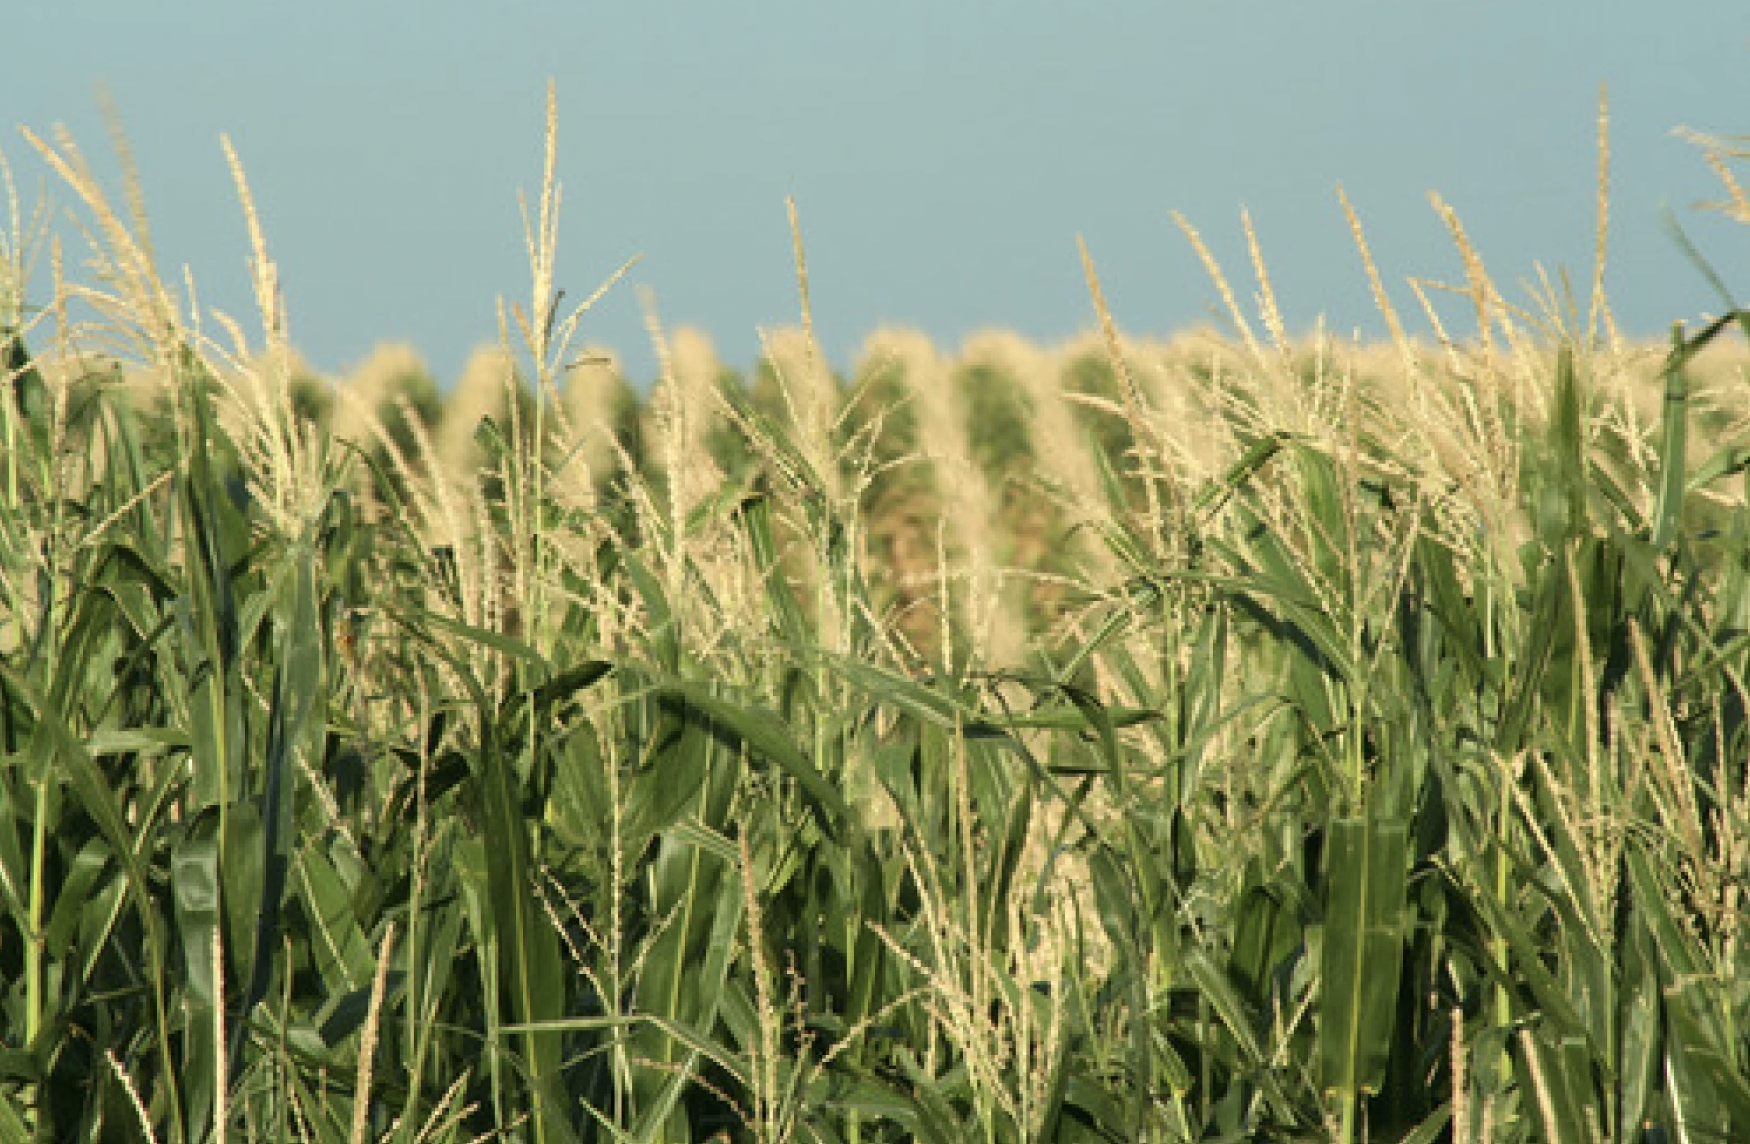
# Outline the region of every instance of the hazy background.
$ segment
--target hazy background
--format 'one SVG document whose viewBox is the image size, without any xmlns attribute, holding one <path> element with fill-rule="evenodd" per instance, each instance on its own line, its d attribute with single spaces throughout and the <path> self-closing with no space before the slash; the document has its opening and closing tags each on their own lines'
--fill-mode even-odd
<svg viewBox="0 0 1750 1144">
<path fill-rule="evenodd" d="M 1251 295 L 1238 210 L 1250 208 L 1290 327 L 1381 331 L 1333 188 L 1345 184 L 1401 306 L 1411 306 L 1405 275 L 1460 280 L 1461 264 L 1425 197 L 1436 188 L 1454 205 L 1512 302 L 1537 262 L 1570 272 L 1582 299 L 1592 271 L 1595 113 L 1601 83 L 1611 90 L 1614 198 L 1609 292 L 1624 328 L 1646 336 L 1719 305 L 1666 236 L 1660 215 L 1670 207 L 1733 284 L 1750 298 L 1750 233 L 1693 209 L 1719 189 L 1698 152 L 1671 129 L 1750 134 L 1750 7 L 1741 0 L 1422 3 L 1418 0 L 1132 0 L 890 0 L 874 6 L 815 2 L 309 2 L 293 5 L 193 0 L 159 5 L 85 0 L 13 6 L 1 23 L 0 142 L 29 201 L 44 187 L 63 208 L 73 202 L 15 131 L 66 122 L 93 158 L 107 151 L 96 90 L 114 93 L 142 168 L 159 253 L 173 272 L 190 265 L 206 302 L 249 316 L 245 232 L 217 140 L 228 131 L 244 159 L 284 281 L 295 343 L 323 370 L 347 369 L 381 339 L 413 341 L 447 386 L 474 345 L 497 338 L 494 297 L 528 295 L 516 191 L 538 186 L 546 81 L 558 81 L 564 190 L 560 282 L 579 299 L 629 256 L 643 256 L 630 281 L 652 288 L 664 322 L 705 326 L 730 364 L 752 364 L 759 327 L 796 323 L 798 308 L 783 198 L 800 203 L 818 330 L 841 366 L 880 323 L 915 324 L 949 347 L 975 328 L 999 324 L 1048 341 L 1083 330 L 1093 318 L 1073 243 L 1085 234 L 1119 322 L 1131 333 L 1167 333 L 1207 318 L 1216 293 L 1169 217 L 1176 208 L 1200 228 L 1246 300 Z M 653 372 L 635 286 L 621 285 L 585 322 L 584 337 L 617 348 L 640 381 Z"/>
</svg>

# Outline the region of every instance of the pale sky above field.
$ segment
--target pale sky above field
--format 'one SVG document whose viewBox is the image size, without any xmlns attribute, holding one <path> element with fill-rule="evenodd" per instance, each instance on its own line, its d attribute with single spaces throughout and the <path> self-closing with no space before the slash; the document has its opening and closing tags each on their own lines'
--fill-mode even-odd
<svg viewBox="0 0 1750 1144">
<path fill-rule="evenodd" d="M 1661 212 L 1672 209 L 1735 288 L 1750 299 L 1750 231 L 1694 209 L 1720 189 L 1698 150 L 1671 130 L 1750 135 L 1750 6 L 1739 0 L 1656 5 L 1630 0 L 1205 0 L 889 0 L 880 4 L 699 0 L 239 3 L 84 0 L 13 5 L 3 22 L 0 142 L 29 201 L 45 186 L 61 208 L 73 204 L 15 130 L 64 122 L 94 158 L 107 150 L 97 90 L 114 94 L 142 170 L 159 256 L 174 274 L 190 266 L 206 303 L 250 315 L 244 231 L 218 139 L 228 132 L 244 159 L 286 290 L 294 340 L 321 369 L 348 368 L 382 340 L 413 341 L 447 385 L 472 347 L 497 337 L 494 298 L 528 296 L 516 191 L 538 184 L 546 81 L 558 81 L 564 206 L 559 280 L 577 300 L 633 254 L 643 260 L 583 324 L 584 339 L 616 347 L 640 381 L 653 373 L 636 286 L 650 287 L 664 323 L 704 326 L 732 365 L 753 363 L 759 327 L 796 323 L 798 308 L 784 196 L 799 200 L 818 332 L 840 366 L 879 324 L 916 325 L 949 347 L 980 327 L 1005 326 L 1048 341 L 1084 330 L 1093 318 L 1074 243 L 1085 235 L 1122 328 L 1162 335 L 1207 319 L 1218 296 L 1170 216 L 1177 209 L 1199 228 L 1247 301 L 1253 293 L 1238 217 L 1249 207 L 1290 328 L 1382 331 L 1334 189 L 1346 187 L 1400 306 L 1413 306 L 1406 275 L 1459 281 L 1463 267 L 1425 195 L 1437 188 L 1454 207 L 1512 302 L 1538 263 L 1569 272 L 1582 296 L 1592 276 L 1595 117 L 1600 84 L 1609 85 L 1613 131 L 1612 303 L 1625 330 L 1646 336 L 1721 305 L 1665 235 Z"/>
</svg>

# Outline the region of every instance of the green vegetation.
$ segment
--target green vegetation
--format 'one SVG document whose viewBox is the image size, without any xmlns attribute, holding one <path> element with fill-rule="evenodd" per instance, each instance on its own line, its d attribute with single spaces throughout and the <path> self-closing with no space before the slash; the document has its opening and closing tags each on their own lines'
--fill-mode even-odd
<svg viewBox="0 0 1750 1144">
<path fill-rule="evenodd" d="M 308 388 L 284 349 L 271 260 L 255 234 L 265 344 L 255 354 L 201 340 L 69 145 L 40 148 L 84 203 L 108 273 L 83 294 L 135 351 L 126 383 L 56 324 L 74 290 L 26 308 L 20 225 L 5 240 L 0 320 L 0 1141 L 577 1141 L 1724 1141 L 1750 1132 L 1750 771 L 1750 392 L 1724 360 L 1736 312 L 1653 353 L 1615 341 L 1600 293 L 1588 319 L 1534 329 L 1501 302 L 1459 230 L 1481 323 L 1469 345 L 1289 346 L 1259 266 L 1269 336 L 1155 349 L 1110 339 L 1108 356 L 951 369 L 911 346 L 901 366 L 835 379 L 804 341 L 754 376 L 672 367 L 653 395 L 571 390 L 579 313 L 556 311 L 551 118 L 547 174 L 531 228 L 531 299 L 509 310 L 504 398 L 457 431 L 423 378 L 402 368 L 380 414 Z M 955 380 L 951 401 L 924 409 L 926 371 Z M 446 469 L 439 440 L 472 445 L 473 467 Z"/>
</svg>

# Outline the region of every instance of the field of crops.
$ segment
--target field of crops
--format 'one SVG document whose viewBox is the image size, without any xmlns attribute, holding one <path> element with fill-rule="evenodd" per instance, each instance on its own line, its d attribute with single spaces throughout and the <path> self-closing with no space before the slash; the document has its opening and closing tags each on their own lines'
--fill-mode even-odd
<svg viewBox="0 0 1750 1144">
<path fill-rule="evenodd" d="M 68 141 L 32 142 L 78 198 L 92 244 L 25 282 L 32 227 L 13 209 L 0 302 L 0 1141 L 824 1141 L 1729 1141 L 1750 1132 L 1750 691 L 1750 372 L 1735 314 L 1651 346 L 1619 337 L 1602 290 L 1510 306 L 1453 217 L 1470 328 L 1443 327 L 1430 282 L 1380 345 L 1286 335 L 1256 246 L 1248 311 L 1210 260 L 1232 328 L 1153 344 L 1100 328 L 1067 348 L 992 333 L 946 354 L 915 333 L 879 332 L 843 377 L 827 368 L 803 316 L 746 375 L 724 368 L 701 333 L 652 327 L 663 375 L 647 393 L 627 385 L 557 306 L 551 174 L 531 209 L 531 296 L 505 308 L 506 341 L 444 396 L 410 350 L 386 350 L 342 382 L 309 376 L 286 343 L 276 274 L 250 210 L 261 332 L 193 318 L 153 265 L 142 212 L 105 197 Z M 1718 152 L 1733 211 L 1750 209 Z"/>
</svg>

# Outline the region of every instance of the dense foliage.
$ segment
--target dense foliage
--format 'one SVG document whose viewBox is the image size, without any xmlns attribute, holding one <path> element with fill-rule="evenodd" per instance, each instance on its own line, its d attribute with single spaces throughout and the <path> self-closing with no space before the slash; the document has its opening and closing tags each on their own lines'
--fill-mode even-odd
<svg viewBox="0 0 1750 1144">
<path fill-rule="evenodd" d="M 1362 372 L 1336 347 L 1241 341 L 1185 360 L 1177 413 L 1118 343 L 1040 386 L 987 365 L 954 373 L 937 410 L 892 369 L 840 382 L 806 359 L 687 395 L 671 383 L 600 425 L 572 424 L 558 395 L 569 324 L 526 322 L 510 402 L 469 424 L 475 467 L 443 473 L 417 409 L 351 443 L 330 433 L 331 400 L 295 400 L 283 370 L 222 357 L 158 305 L 102 196 L 78 181 L 107 249 L 154 390 L 65 356 L 32 358 L 48 324 L 16 301 L 2 313 L 6 369 L 0 419 L 0 1140 L 626 1141 L 1727 1140 L 1750 1130 L 1750 973 L 1744 895 L 1750 844 L 1750 565 L 1744 376 L 1700 384 L 1695 367 L 1734 331 L 1724 319 L 1651 361 L 1591 330 L 1512 340 L 1483 278 L 1479 342 L 1434 351 L 1404 340 Z M 550 193 L 536 228 L 533 315 L 552 314 Z M 1652 380 L 1657 414 L 1640 420 L 1634 388 Z M 926 435 L 960 417 L 958 453 Z M 1089 459 L 1081 479 L 1062 464 L 1065 439 Z M 273 348 L 271 271 L 256 250 Z M 591 433 L 603 463 L 578 469 Z"/>
</svg>

